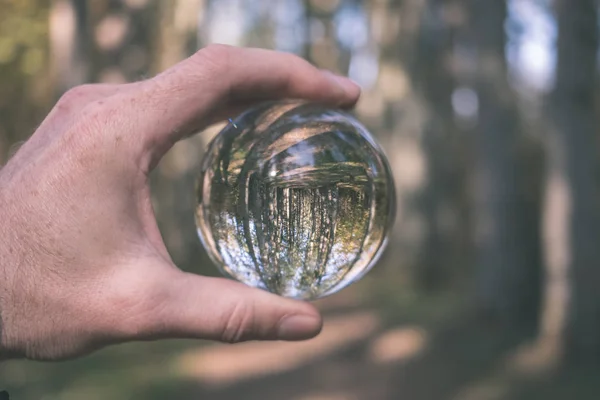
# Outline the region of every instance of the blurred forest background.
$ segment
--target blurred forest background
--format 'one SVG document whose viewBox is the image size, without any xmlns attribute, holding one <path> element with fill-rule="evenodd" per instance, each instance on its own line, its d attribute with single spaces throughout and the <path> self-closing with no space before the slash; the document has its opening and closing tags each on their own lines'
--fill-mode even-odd
<svg viewBox="0 0 600 400">
<path fill-rule="evenodd" d="M 0 0 L 0 166 L 28 138 L 64 90 L 85 82 L 126 82 L 152 76 L 210 43 L 271 48 L 299 54 L 320 67 L 347 74 L 364 88 L 356 113 L 383 144 L 395 173 L 399 212 L 389 248 L 378 265 L 362 281 L 318 303 L 326 316 L 324 332 L 317 339 L 300 343 L 248 343 L 234 346 L 188 341 L 131 344 L 112 348 L 77 361 L 53 365 L 18 361 L 0 364 L 0 385 L 16 399 L 272 399 L 307 400 L 406 399 L 416 400 L 599 399 L 600 391 L 600 194 L 598 2 L 592 0 L 59 0 Z M 215 126 L 179 144 L 163 159 L 152 177 L 156 211 L 164 238 L 177 264 L 188 271 L 216 275 L 196 236 L 194 221 L 194 184 L 205 146 L 220 127 Z"/>
</svg>

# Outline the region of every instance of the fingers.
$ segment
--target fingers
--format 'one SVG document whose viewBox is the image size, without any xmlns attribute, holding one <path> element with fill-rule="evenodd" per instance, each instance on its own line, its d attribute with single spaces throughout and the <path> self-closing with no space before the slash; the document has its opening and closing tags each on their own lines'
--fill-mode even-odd
<svg viewBox="0 0 600 400">
<path fill-rule="evenodd" d="M 148 313 L 149 319 L 141 333 L 147 338 L 194 338 L 214 340 L 233 343 L 250 340 L 282 340 L 291 341 L 312 338 L 321 331 L 322 322 L 319 312 L 310 304 L 277 296 L 227 279 L 203 277 L 169 269 L 169 277 L 162 281 L 161 291 L 168 285 L 167 296 L 163 298 L 158 312 Z"/>
<path fill-rule="evenodd" d="M 135 114 L 135 131 L 144 133 L 145 150 L 155 158 L 160 157 L 176 141 L 214 121 L 232 110 L 239 110 L 240 105 L 249 106 L 259 101 L 289 98 L 304 99 L 339 107 L 352 107 L 360 95 L 360 88 L 349 80 L 318 69 L 299 57 L 290 54 L 261 49 L 238 48 L 218 45 L 205 48 L 189 58 L 152 79 L 129 96 L 138 96 L 142 101 L 136 101 L 136 107 L 129 111 Z"/>
</svg>

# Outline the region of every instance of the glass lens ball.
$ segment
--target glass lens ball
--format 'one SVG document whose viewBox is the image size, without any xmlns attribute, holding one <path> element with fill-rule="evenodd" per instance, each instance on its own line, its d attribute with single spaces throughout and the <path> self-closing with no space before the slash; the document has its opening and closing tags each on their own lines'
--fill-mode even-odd
<svg viewBox="0 0 600 400">
<path fill-rule="evenodd" d="M 210 143 L 204 158 L 197 188 L 196 222 L 199 236 L 209 255 L 224 275 L 246 284 L 286 297 L 311 300 L 332 294 L 363 277 L 372 267 L 386 247 L 388 235 L 395 216 L 395 191 L 389 164 L 381 148 L 366 129 L 352 116 L 342 111 L 307 102 L 285 101 L 264 103 L 245 112 L 229 123 Z"/>
</svg>

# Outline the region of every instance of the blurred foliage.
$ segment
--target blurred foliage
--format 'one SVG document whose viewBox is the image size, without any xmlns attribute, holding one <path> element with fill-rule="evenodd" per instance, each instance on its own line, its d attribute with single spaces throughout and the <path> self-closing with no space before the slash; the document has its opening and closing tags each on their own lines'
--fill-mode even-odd
<svg viewBox="0 0 600 400">
<path fill-rule="evenodd" d="M 393 169 L 398 195 L 398 216 L 389 247 L 377 265 L 362 281 L 318 303 L 327 317 L 323 336 L 304 345 L 252 344 L 231 347 L 187 341 L 129 344 L 108 349 L 81 360 L 51 366 L 23 361 L 0 364 L 0 388 L 6 387 L 16 399 L 163 399 L 167 398 L 272 399 L 347 399 L 484 400 L 600 398 L 597 376 L 600 353 L 600 298 L 596 292 L 598 273 L 598 153 L 597 17 L 595 0 L 511 0 L 492 2 L 453 0 L 103 0 L 0 0 L 0 162 L 34 131 L 61 92 L 78 83 L 134 81 L 166 68 L 212 42 L 272 48 L 299 54 L 319 67 L 350 75 L 364 90 L 355 112 L 383 145 Z M 216 125 L 174 146 L 151 175 L 154 207 L 163 237 L 178 267 L 192 272 L 219 275 L 199 243 L 193 218 L 195 206 L 194 186 L 205 147 L 221 126 Z M 58 25 L 70 36 L 64 43 L 51 34 L 53 15 L 77 26 Z M 568 293 L 575 291 L 578 302 L 568 304 Z M 69 57 L 57 58 L 57 49 L 67 50 Z M 565 328 L 571 328 L 568 342 L 564 337 Z"/>
<path fill-rule="evenodd" d="M 9 146 L 28 137 L 32 132 L 33 127 L 32 122 L 40 119 L 49 106 L 48 91 L 49 87 L 48 76 L 48 55 L 49 51 L 48 28 L 49 20 L 48 16 L 50 5 L 48 1 L 34 0 L 0 0 L 0 83 L 0 122 L 0 164 L 4 163 L 9 150 Z"/>
<path fill-rule="evenodd" d="M 0 19 L 0 62 L 2 75 L 14 78 L 20 74 L 23 80 L 29 78 L 42 70 L 47 60 L 48 46 L 48 18 L 49 2 L 45 1 L 27 0 L 22 1 L 16 0 L 1 0 L 0 5 L 2 12 Z"/>
</svg>

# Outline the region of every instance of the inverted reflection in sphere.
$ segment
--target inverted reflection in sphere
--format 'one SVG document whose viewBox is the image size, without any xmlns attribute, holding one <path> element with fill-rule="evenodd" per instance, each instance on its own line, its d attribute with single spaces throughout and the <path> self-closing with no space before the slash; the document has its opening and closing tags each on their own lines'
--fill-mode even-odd
<svg viewBox="0 0 600 400">
<path fill-rule="evenodd" d="M 310 300 L 334 293 L 359 279 L 370 270 L 384 249 L 395 212 L 395 194 L 391 172 L 386 159 L 378 144 L 361 124 L 345 112 L 305 102 L 288 101 L 264 103 L 244 113 L 227 125 L 211 142 L 204 159 L 197 189 L 196 221 L 200 238 L 211 258 L 226 276 L 250 285 L 287 297 Z"/>
</svg>

